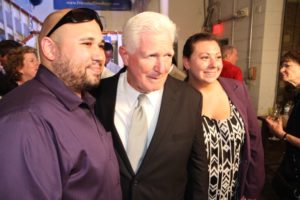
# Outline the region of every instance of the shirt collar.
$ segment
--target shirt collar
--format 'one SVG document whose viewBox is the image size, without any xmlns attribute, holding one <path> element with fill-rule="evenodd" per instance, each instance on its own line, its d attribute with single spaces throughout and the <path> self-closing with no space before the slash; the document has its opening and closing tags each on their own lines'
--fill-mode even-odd
<svg viewBox="0 0 300 200">
<path fill-rule="evenodd" d="M 133 107 L 138 97 L 141 93 L 135 89 L 128 83 L 127 78 L 127 71 L 126 71 L 120 75 L 120 81 L 124 82 L 123 83 L 123 88 L 121 88 L 126 95 L 126 101 L 129 103 L 130 107 Z M 146 95 L 151 105 L 152 106 L 156 105 L 157 101 L 159 98 L 163 93 L 163 87 L 160 89 L 146 94 Z"/>
<path fill-rule="evenodd" d="M 89 108 L 92 108 L 95 102 L 95 99 L 87 92 L 83 92 L 82 97 L 82 99 L 77 96 L 72 90 L 66 86 L 62 80 L 61 80 L 53 73 L 44 66 L 40 65 L 39 69 L 35 78 L 37 80 L 40 82 L 52 92 L 68 110 L 73 110 L 82 104 L 86 104 Z"/>
</svg>

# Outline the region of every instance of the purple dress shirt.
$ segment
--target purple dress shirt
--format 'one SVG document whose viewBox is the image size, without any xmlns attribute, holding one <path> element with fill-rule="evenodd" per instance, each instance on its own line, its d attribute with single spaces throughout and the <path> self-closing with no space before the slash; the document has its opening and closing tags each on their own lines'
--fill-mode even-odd
<svg viewBox="0 0 300 200">
<path fill-rule="evenodd" d="M 62 199 L 83 200 L 121 200 L 121 193 L 118 163 L 113 148 L 111 134 L 106 131 L 96 118 L 93 111 L 94 99 L 87 93 L 83 94 L 83 99 L 79 98 L 59 79 L 42 65 L 35 79 L 29 81 L 5 96 L 0 102 L 0 199 L 31 200 L 37 199 L 41 200 L 45 199 L 54 200 Z"/>
</svg>

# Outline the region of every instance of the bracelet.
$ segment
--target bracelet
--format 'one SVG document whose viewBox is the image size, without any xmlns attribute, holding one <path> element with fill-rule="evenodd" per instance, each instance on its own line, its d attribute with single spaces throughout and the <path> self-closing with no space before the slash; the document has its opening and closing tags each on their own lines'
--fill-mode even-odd
<svg viewBox="0 0 300 200">
<path fill-rule="evenodd" d="M 287 137 L 288 133 L 285 133 L 281 139 L 282 140 L 286 141 L 284 140 L 286 140 L 286 135 Z"/>
</svg>

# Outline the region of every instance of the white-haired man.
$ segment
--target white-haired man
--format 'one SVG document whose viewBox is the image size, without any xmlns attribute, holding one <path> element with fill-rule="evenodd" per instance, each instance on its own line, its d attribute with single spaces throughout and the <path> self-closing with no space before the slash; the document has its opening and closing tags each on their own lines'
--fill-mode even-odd
<svg viewBox="0 0 300 200">
<path fill-rule="evenodd" d="M 202 99 L 201 94 L 190 87 L 184 82 L 172 78 L 168 74 L 172 65 L 172 58 L 174 54 L 173 45 L 176 34 L 176 26 L 167 16 L 153 12 L 143 12 L 128 20 L 123 31 L 123 45 L 118 49 L 124 63 L 127 68 L 123 69 L 116 76 L 103 80 L 98 88 L 92 93 L 98 98 L 96 104 L 96 113 L 106 129 L 112 132 L 115 149 L 120 167 L 122 192 L 124 200 L 164 200 L 207 199 L 208 186 L 208 179 L 207 158 L 204 143 L 201 121 Z"/>
</svg>

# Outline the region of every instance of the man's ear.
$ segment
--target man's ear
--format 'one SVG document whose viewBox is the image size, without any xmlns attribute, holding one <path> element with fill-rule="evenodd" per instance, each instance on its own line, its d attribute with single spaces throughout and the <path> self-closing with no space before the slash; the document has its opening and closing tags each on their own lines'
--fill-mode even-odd
<svg viewBox="0 0 300 200">
<path fill-rule="evenodd" d="M 54 60 L 56 56 L 57 46 L 53 40 L 52 39 L 48 37 L 44 37 L 41 41 L 41 51 L 42 51 L 45 58 L 51 61 L 53 61 Z"/>
<path fill-rule="evenodd" d="M 185 69 L 188 70 L 190 69 L 190 66 L 188 58 L 184 57 L 182 59 L 183 64 Z"/>
<path fill-rule="evenodd" d="M 120 46 L 119 49 L 119 53 L 122 59 L 125 66 L 128 66 L 128 56 L 129 58 L 128 51 L 126 49 L 126 47 L 122 46 Z"/>
</svg>

